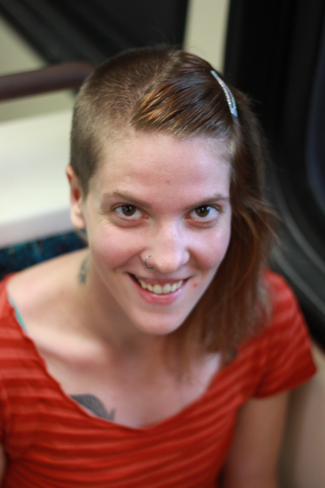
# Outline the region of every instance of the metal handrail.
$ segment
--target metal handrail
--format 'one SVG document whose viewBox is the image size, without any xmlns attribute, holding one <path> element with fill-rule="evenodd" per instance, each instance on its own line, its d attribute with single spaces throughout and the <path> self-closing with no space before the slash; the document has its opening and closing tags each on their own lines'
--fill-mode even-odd
<svg viewBox="0 0 325 488">
<path fill-rule="evenodd" d="M 62 64 L 54 65 L 37 70 L 0 76 L 0 101 L 55 91 L 66 89 L 75 89 L 80 87 L 83 82 L 94 70 L 94 66 L 86 62 L 68 62 Z"/>
</svg>

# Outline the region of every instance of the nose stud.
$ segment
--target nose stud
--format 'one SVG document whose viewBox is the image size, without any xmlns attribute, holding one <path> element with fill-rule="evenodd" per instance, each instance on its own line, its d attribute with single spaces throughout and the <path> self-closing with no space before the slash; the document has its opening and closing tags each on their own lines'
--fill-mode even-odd
<svg viewBox="0 0 325 488">
<path fill-rule="evenodd" d="M 144 263 L 147 269 L 151 269 L 155 268 L 153 266 L 149 266 L 147 263 L 148 258 L 152 257 L 149 255 L 145 258 L 145 262 Z"/>
</svg>

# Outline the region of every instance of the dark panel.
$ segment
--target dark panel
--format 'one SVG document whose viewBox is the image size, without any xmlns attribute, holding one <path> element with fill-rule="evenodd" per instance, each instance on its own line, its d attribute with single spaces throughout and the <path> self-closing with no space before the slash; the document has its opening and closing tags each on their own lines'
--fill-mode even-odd
<svg viewBox="0 0 325 488">
<path fill-rule="evenodd" d="M 96 65 L 113 55 L 124 49 L 160 43 L 176 44 L 181 45 L 183 40 L 187 7 L 187 0 L 121 0 L 117 1 L 93 0 L 0 0 L 0 12 L 48 62 L 53 63 L 74 60 L 84 60 Z"/>
<path fill-rule="evenodd" d="M 324 158 L 325 98 L 324 92 L 325 72 L 325 0 L 315 0 L 308 2 L 301 0 L 274 0 L 270 2 L 261 2 L 257 0 L 231 0 L 230 17 L 227 43 L 225 71 L 230 82 L 239 87 L 253 98 L 255 107 L 268 139 L 273 164 L 268 169 L 268 185 L 270 197 L 279 212 L 283 222 L 280 228 L 282 246 L 276 246 L 274 253 L 274 267 L 285 275 L 293 286 L 301 302 L 314 336 L 325 346 L 325 207 L 321 201 L 325 194 Z"/>
</svg>

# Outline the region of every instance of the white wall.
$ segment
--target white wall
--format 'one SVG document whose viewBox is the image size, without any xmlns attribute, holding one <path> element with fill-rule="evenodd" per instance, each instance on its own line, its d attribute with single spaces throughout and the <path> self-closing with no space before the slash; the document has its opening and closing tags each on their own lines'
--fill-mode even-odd
<svg viewBox="0 0 325 488">
<path fill-rule="evenodd" d="M 71 121 L 73 97 L 69 91 L 0 102 L 0 172 L 1 176 L 0 195 L 0 248 L 34 239 L 64 232 L 73 229 L 69 217 L 69 193 L 64 171 L 69 159 L 69 136 Z M 38 69 L 46 65 L 44 61 L 0 16 L 0 76 L 13 73 Z"/>
<path fill-rule="evenodd" d="M 225 41 L 228 12 L 230 0 L 190 0 L 185 33 L 185 40 L 184 45 L 185 49 L 204 58 L 212 64 L 214 68 L 223 71 L 224 55 Z"/>
<path fill-rule="evenodd" d="M 38 69 L 45 66 L 45 62 L 5 20 L 0 17 L 0 76 L 13 73 Z M 38 114 L 69 109 L 72 109 L 73 103 L 73 95 L 68 91 L 54 93 L 8 101 L 0 103 L 0 122 Z"/>
</svg>

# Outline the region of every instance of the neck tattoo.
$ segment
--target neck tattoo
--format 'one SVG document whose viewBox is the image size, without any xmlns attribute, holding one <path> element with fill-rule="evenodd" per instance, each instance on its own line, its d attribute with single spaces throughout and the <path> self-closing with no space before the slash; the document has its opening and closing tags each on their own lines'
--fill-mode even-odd
<svg viewBox="0 0 325 488">
<path fill-rule="evenodd" d="M 80 267 L 78 275 L 78 280 L 80 284 L 85 284 L 89 271 L 89 255 L 87 255 L 85 259 L 83 261 Z"/>
</svg>

